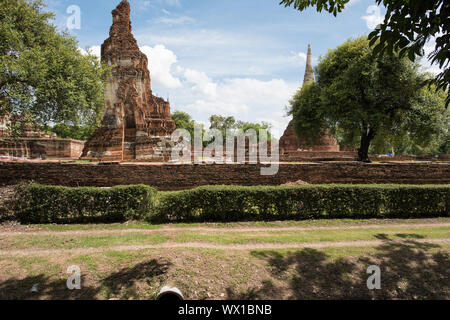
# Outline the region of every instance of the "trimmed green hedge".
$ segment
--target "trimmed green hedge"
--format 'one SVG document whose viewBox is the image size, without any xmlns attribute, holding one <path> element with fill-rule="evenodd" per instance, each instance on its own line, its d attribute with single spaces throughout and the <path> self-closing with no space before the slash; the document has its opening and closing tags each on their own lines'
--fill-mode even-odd
<svg viewBox="0 0 450 320">
<path fill-rule="evenodd" d="M 153 188 L 145 185 L 125 186 L 120 186 L 109 188 L 85 187 L 74 188 L 54 186 L 30 185 L 18 186 L 15 212 L 20 222 L 25 223 L 102 223 L 120 222 L 130 220 L 144 220 L 151 211 L 157 191 Z"/>
<path fill-rule="evenodd" d="M 309 185 L 292 187 L 252 187 L 230 186 L 210 186 L 184 191 L 160 193 L 157 198 L 157 207 L 151 220 L 161 222 L 175 221 L 180 222 L 188 221 L 193 222 L 218 222 L 256 220 L 292 220 L 330 218 L 420 218 L 442 216 L 449 216 L 450 186 L 365 185 Z"/>
<path fill-rule="evenodd" d="M 158 223 L 167 222 L 213 222 L 302 219 L 341 218 L 421 218 L 443 216 L 449 216 L 450 202 L 450 185 L 417 186 L 403 185 L 312 185 L 293 187 L 252 187 L 230 186 L 209 186 L 177 192 L 157 192 L 155 189 L 144 185 L 107 188 L 86 187 L 74 188 L 34 185 L 18 186 L 15 212 L 18 219 L 23 223 L 71 223 L 120 222 L 128 220 L 147 220 Z"/>
</svg>

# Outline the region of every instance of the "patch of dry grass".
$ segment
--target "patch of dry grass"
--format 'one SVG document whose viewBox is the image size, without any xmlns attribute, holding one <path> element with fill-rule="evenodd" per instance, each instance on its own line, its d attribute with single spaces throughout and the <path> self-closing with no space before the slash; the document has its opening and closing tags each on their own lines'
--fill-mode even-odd
<svg viewBox="0 0 450 320">
<path fill-rule="evenodd" d="M 105 251 L 87 254 L 82 252 L 56 250 L 54 254 L 41 256 L 0 256 L 0 299 L 154 299 L 164 285 L 177 286 L 188 299 L 450 299 L 450 245 L 445 243 L 426 243 L 426 239 L 432 237 L 448 237 L 449 228 L 438 225 L 449 220 L 434 220 L 436 226 L 432 228 L 404 227 L 395 229 L 387 226 L 383 229 L 346 229 L 320 232 L 313 230 L 303 232 L 263 231 L 250 235 L 246 232 L 234 232 L 235 225 L 228 229 L 221 227 L 215 232 L 205 232 L 203 241 L 228 243 L 228 250 L 186 248 L 113 251 L 112 247 L 117 244 L 151 242 L 157 245 L 169 237 L 171 241 L 191 241 L 199 236 L 183 227 L 174 231 L 154 230 L 149 234 L 121 234 L 120 228 L 116 233 L 104 235 L 78 235 L 62 236 L 21 234 L 5 236 L 0 235 L 0 248 L 6 249 L 54 247 L 59 248 L 87 248 L 100 245 Z M 273 241 L 276 237 L 280 242 L 298 241 L 319 242 L 330 237 L 332 241 L 376 238 L 382 244 L 361 246 L 272 250 L 232 250 L 235 240 L 248 238 L 252 241 Z M 80 266 L 82 274 L 82 289 L 71 291 L 66 288 L 67 268 L 72 265 Z M 378 265 L 382 271 L 382 289 L 373 291 L 367 289 L 367 268 L 371 265 Z M 31 293 L 31 287 L 38 283 L 38 293 Z M 292 225 L 288 222 L 275 227 Z M 340 225 L 346 228 L 347 222 Z M 356 221 L 351 225 L 359 225 Z"/>
</svg>

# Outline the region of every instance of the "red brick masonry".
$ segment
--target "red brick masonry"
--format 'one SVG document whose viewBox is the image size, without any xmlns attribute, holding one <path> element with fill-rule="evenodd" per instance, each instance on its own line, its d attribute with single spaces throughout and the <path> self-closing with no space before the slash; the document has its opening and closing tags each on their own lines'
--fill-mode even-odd
<svg viewBox="0 0 450 320">
<path fill-rule="evenodd" d="M 300 180 L 315 184 L 322 183 L 368 184 L 373 183 L 424 184 L 450 184 L 450 163 L 406 163 L 366 164 L 351 162 L 316 163 L 304 164 L 292 164 L 284 163 L 280 164 L 279 172 L 274 176 L 263 176 L 259 173 L 262 165 L 195 165 L 119 164 L 107 165 L 85 164 L 35 163 L 0 162 L 0 185 L 9 185 L 31 180 L 43 184 L 70 186 L 94 186 L 107 187 L 116 185 L 139 184 L 146 184 L 164 191 L 188 189 L 204 185 L 279 185 L 289 182 Z"/>
<path fill-rule="evenodd" d="M 83 141 L 69 139 L 49 138 L 21 138 L 17 140 L 0 140 L 0 155 L 6 155 L 14 157 L 33 158 L 39 158 L 43 155 L 47 158 L 73 158 L 71 159 L 79 158 L 83 150 L 85 142 Z"/>
</svg>

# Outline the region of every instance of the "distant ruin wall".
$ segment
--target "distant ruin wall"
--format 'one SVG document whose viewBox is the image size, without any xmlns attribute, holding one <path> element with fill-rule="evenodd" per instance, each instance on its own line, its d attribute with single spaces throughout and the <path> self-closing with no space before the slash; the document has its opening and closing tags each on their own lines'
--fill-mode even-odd
<svg viewBox="0 0 450 320">
<path fill-rule="evenodd" d="M 343 152 L 336 152 L 314 151 L 295 151 L 284 154 L 280 154 L 280 161 L 287 162 L 294 162 L 314 160 L 316 161 L 321 159 L 326 160 L 335 161 L 344 160 L 351 161 L 357 158 L 357 153 L 349 151 Z"/>
<path fill-rule="evenodd" d="M 10 139 L 0 140 L 0 155 L 3 155 L 13 157 L 34 159 L 43 157 L 48 158 L 79 158 L 83 150 L 84 145 L 84 141 L 68 139 L 60 139 L 30 138 L 19 138 L 21 139 L 14 140 Z"/>
<path fill-rule="evenodd" d="M 0 162 L 0 185 L 9 185 L 31 180 L 43 184 L 70 186 L 93 186 L 108 187 L 116 185 L 143 184 L 153 186 L 160 190 L 182 190 L 204 185 L 279 185 L 299 180 L 315 184 L 324 183 L 364 184 L 377 183 L 420 184 L 450 184 L 450 164 L 446 163 L 372 164 L 348 163 L 344 162 L 338 163 L 280 164 L 279 172 L 274 176 L 262 176 L 260 173 L 262 165 L 175 165 L 123 164 L 105 165 L 83 164 L 36 163 Z"/>
</svg>

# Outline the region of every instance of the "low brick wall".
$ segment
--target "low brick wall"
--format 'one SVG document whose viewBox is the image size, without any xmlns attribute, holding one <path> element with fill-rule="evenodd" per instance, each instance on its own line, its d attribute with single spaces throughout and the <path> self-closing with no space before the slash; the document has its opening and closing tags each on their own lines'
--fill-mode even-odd
<svg viewBox="0 0 450 320">
<path fill-rule="evenodd" d="M 39 158 L 44 155 L 47 158 L 79 158 L 83 150 L 84 145 L 84 141 L 68 139 L 50 138 L 21 138 L 17 140 L 8 140 L 10 139 L 0 140 L 0 155 L 5 155 L 13 157 L 34 158 Z"/>
<path fill-rule="evenodd" d="M 312 151 L 296 151 L 280 155 L 280 161 L 292 162 L 311 161 L 329 160 L 330 161 L 351 161 L 357 158 L 357 152 L 348 151 L 344 152 L 334 152 Z"/>
<path fill-rule="evenodd" d="M 313 161 L 353 161 L 358 157 L 357 152 L 351 151 L 331 152 L 309 151 L 297 151 L 284 154 L 280 154 L 280 161 L 290 162 Z M 450 161 L 450 155 L 446 154 L 417 156 L 415 155 L 398 155 L 389 157 L 384 155 L 378 155 L 372 154 L 368 157 L 373 161 L 381 161 L 385 162 L 392 161 Z"/>
<path fill-rule="evenodd" d="M 156 187 L 160 190 L 179 190 L 192 188 L 203 185 L 279 185 L 300 180 L 315 184 L 324 183 L 366 184 L 375 183 L 423 184 L 450 184 L 450 163 L 365 164 L 352 162 L 345 162 L 298 164 L 281 164 L 278 173 L 273 176 L 262 176 L 260 172 L 262 165 L 183 165 L 121 164 L 105 165 L 83 164 L 0 162 L 0 185 L 9 185 L 31 180 L 43 184 L 71 186 L 96 186 L 107 187 L 116 185 L 139 184 L 144 184 Z"/>
</svg>

